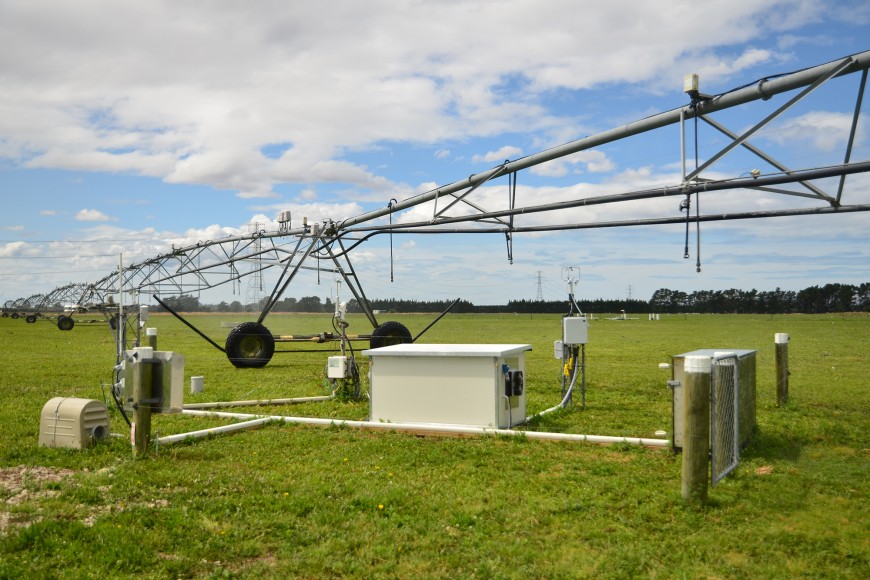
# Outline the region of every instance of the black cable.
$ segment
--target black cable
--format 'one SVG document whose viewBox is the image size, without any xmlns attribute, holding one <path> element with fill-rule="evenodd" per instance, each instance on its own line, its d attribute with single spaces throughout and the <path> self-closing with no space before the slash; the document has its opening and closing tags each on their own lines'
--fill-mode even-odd
<svg viewBox="0 0 870 580">
<path fill-rule="evenodd" d="M 117 398 L 115 391 L 114 386 L 120 382 L 120 371 L 115 371 L 115 379 L 110 389 L 110 392 L 115 403 L 123 418 L 129 427 L 132 428 L 131 422 L 124 410 L 122 402 Z"/>
<path fill-rule="evenodd" d="M 684 253 L 684 259 L 689 259 L 689 239 L 690 217 L 691 194 L 687 194 L 685 199 L 680 203 L 680 211 L 686 211 L 685 230 Z"/>
</svg>

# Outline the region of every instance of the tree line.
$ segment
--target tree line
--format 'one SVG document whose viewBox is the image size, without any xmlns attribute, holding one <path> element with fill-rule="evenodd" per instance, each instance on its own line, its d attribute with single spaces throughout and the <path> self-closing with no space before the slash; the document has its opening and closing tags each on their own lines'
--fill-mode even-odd
<svg viewBox="0 0 870 580">
<path fill-rule="evenodd" d="M 830 284 L 809 287 L 799 291 L 774 290 L 766 291 L 730 289 L 687 292 L 662 288 L 655 291 L 649 301 L 634 299 L 610 299 L 578 300 L 579 307 L 586 313 L 614 313 L 622 311 L 629 313 L 699 313 L 782 314 L 793 313 L 870 312 L 870 282 L 858 285 Z M 511 300 L 505 305 L 478 305 L 459 299 L 450 311 L 454 313 L 568 313 L 567 300 L 544 301 L 532 300 Z M 265 298 L 254 304 L 246 305 L 237 300 L 229 303 L 223 301 L 218 304 L 202 304 L 196 296 L 182 295 L 162 298 L 163 302 L 177 312 L 230 312 L 261 311 L 267 302 Z M 401 299 L 373 299 L 368 302 L 373 310 L 385 313 L 415 312 L 424 313 L 439 313 L 446 310 L 455 300 L 440 300 L 428 301 Z M 271 312 L 334 313 L 335 305 L 329 296 L 324 300 L 317 296 L 309 296 L 300 298 L 288 297 L 276 302 Z M 359 304 L 355 299 L 348 301 L 348 312 L 363 312 Z M 159 306 L 154 306 L 155 311 L 164 310 Z"/>
<path fill-rule="evenodd" d="M 743 290 L 733 289 L 721 291 L 698 291 L 690 293 L 666 289 L 656 290 L 649 303 L 652 311 L 665 313 L 684 312 L 711 313 L 753 313 L 772 314 L 797 313 L 864 312 L 870 311 L 870 283 L 863 283 L 859 285 L 839 284 L 827 284 L 823 286 L 812 286 L 799 291 L 786 291 L 779 288 L 772 291 Z"/>
</svg>

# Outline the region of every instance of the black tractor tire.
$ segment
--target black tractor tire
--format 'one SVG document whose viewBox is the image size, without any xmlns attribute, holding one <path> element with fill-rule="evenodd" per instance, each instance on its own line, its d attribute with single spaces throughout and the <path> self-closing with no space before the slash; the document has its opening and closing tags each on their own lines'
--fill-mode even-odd
<svg viewBox="0 0 870 580">
<path fill-rule="evenodd" d="M 260 368 L 265 366 L 271 359 L 274 353 L 275 344 L 274 337 L 264 325 L 256 322 L 245 322 L 234 327 L 227 337 L 225 345 L 226 354 L 231 363 L 238 368 Z"/>
<path fill-rule="evenodd" d="M 25 319 L 28 324 L 32 324 L 36 323 L 37 319 L 36 315 L 27 315 Z"/>
<path fill-rule="evenodd" d="M 375 328 L 370 339 L 370 348 L 374 349 L 399 344 L 406 344 L 412 342 L 412 337 L 410 331 L 401 323 L 394 321 L 388 321 Z"/>
<path fill-rule="evenodd" d="M 69 331 L 73 329 L 74 325 L 74 319 L 70 316 L 64 315 L 60 315 L 57 320 L 57 326 L 59 330 L 64 331 Z"/>
</svg>

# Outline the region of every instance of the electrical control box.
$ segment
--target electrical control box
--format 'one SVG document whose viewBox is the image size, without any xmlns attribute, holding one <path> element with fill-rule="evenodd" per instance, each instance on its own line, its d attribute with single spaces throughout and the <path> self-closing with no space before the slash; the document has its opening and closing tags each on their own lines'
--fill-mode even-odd
<svg viewBox="0 0 870 580">
<path fill-rule="evenodd" d="M 366 350 L 362 353 L 370 358 L 370 420 L 387 422 L 430 423 L 486 427 L 507 428 L 524 422 L 526 417 L 525 352 L 532 349 L 531 345 L 475 344 L 421 344 L 411 343 Z"/>
<path fill-rule="evenodd" d="M 122 394 L 125 410 L 131 412 L 139 405 L 149 405 L 153 413 L 180 413 L 183 405 L 184 371 L 185 357 L 181 354 L 169 351 L 156 351 L 149 347 L 139 347 L 124 353 L 122 381 Z M 142 384 L 150 374 L 150 396 L 143 395 Z"/>
<path fill-rule="evenodd" d="M 564 345 L 575 345 L 586 344 L 588 341 L 588 323 L 585 316 L 576 317 L 572 316 L 563 318 L 563 341 Z"/>
<path fill-rule="evenodd" d="M 347 356 L 333 356 L 328 357 L 327 372 L 327 377 L 331 379 L 337 379 L 346 378 L 347 374 Z"/>
</svg>

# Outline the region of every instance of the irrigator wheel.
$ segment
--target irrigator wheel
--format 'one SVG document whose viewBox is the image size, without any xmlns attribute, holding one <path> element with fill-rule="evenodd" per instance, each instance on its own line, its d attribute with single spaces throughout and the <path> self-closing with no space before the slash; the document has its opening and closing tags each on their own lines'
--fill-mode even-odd
<svg viewBox="0 0 870 580">
<path fill-rule="evenodd" d="M 260 368 L 266 365 L 271 359 L 274 353 L 274 338 L 270 331 L 262 324 L 255 322 L 245 322 L 232 329 L 226 339 L 225 348 L 227 356 L 231 363 L 238 368 Z"/>
<path fill-rule="evenodd" d="M 28 324 L 33 324 L 36 322 L 37 318 L 35 315 L 27 315 L 25 319 Z"/>
<path fill-rule="evenodd" d="M 375 328 L 371 336 L 370 344 L 371 349 L 398 344 L 412 343 L 412 337 L 410 331 L 401 323 L 394 321 L 388 321 Z"/>
<path fill-rule="evenodd" d="M 58 329 L 63 331 L 67 331 L 71 330 L 74 326 L 74 321 L 72 317 L 66 315 L 58 316 L 57 323 Z"/>
</svg>

